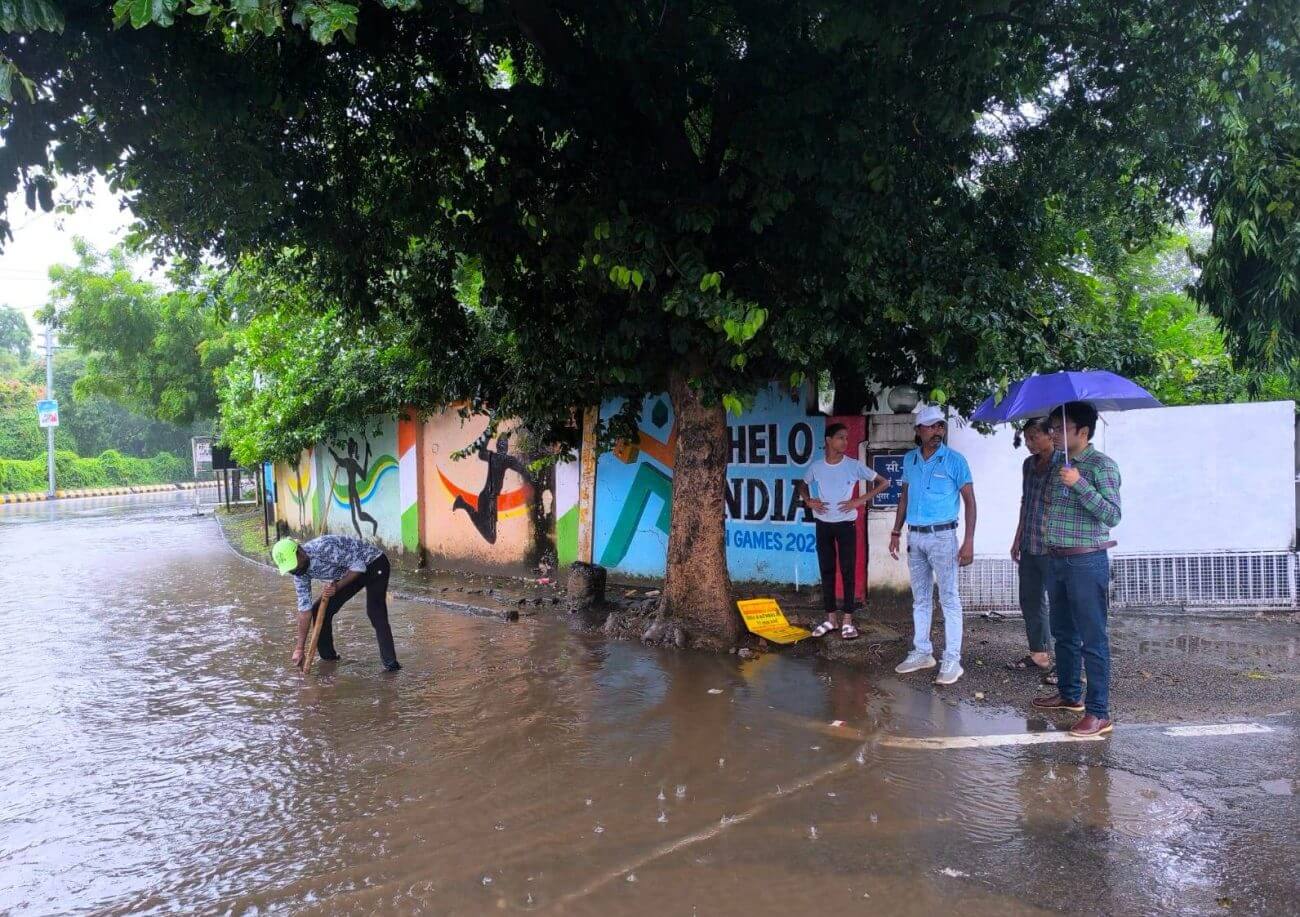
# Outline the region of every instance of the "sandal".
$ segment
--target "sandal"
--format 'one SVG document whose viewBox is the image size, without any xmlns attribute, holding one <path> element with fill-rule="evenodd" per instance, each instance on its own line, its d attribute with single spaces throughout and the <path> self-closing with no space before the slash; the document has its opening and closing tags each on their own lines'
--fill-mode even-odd
<svg viewBox="0 0 1300 917">
<path fill-rule="evenodd" d="M 1042 684 L 1047 685 L 1058 685 L 1058 674 L 1055 666 L 1053 666 L 1042 676 Z"/>
<path fill-rule="evenodd" d="M 838 626 L 827 620 L 818 625 L 811 633 L 811 637 L 818 638 L 823 637 L 834 631 L 839 630 Z"/>
<path fill-rule="evenodd" d="M 1046 666 L 1040 665 L 1033 659 L 1032 655 L 1028 654 L 1018 660 L 1006 664 L 1007 669 L 1015 671 L 1026 671 L 1031 669 L 1043 672 L 1047 672 L 1051 669 L 1050 665 Z"/>
<path fill-rule="evenodd" d="M 840 629 L 841 639 L 845 641 L 857 640 L 860 636 L 860 633 L 856 627 L 851 621 L 843 625 Z"/>
</svg>

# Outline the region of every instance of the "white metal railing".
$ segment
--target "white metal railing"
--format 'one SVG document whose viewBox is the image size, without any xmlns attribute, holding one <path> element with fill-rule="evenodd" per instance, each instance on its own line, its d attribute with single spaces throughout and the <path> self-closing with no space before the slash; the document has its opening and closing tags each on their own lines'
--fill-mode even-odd
<svg viewBox="0 0 1300 917">
<path fill-rule="evenodd" d="M 1298 563 L 1295 552 L 1276 551 L 1181 554 L 1144 554 L 1112 555 L 1111 607 L 1258 608 L 1294 608 L 1299 604 L 1297 595 Z M 977 557 L 972 565 L 961 570 L 958 581 L 965 611 L 1018 610 L 1018 570 L 1009 558 Z"/>
</svg>

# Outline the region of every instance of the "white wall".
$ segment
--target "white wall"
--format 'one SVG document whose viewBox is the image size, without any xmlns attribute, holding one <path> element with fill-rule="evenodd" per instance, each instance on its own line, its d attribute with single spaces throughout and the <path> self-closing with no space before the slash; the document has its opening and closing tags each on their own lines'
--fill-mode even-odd
<svg viewBox="0 0 1300 917">
<path fill-rule="evenodd" d="M 1118 462 L 1122 477 L 1123 520 L 1113 531 L 1117 554 L 1269 550 L 1291 550 L 1296 536 L 1296 454 L 1295 403 L 1290 401 L 1152 409 L 1105 415 L 1093 444 Z M 967 457 L 974 478 L 978 509 L 976 554 L 1005 557 L 1015 532 L 1020 496 L 1020 466 L 1027 451 L 1013 449 L 1013 431 L 1001 426 L 994 435 L 984 436 L 965 424 L 953 422 L 948 443 Z"/>
</svg>

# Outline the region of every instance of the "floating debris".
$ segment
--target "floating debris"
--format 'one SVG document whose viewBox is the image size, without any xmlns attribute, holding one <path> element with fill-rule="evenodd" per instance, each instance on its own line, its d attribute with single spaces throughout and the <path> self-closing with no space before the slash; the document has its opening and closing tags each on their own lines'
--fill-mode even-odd
<svg viewBox="0 0 1300 917">
<path fill-rule="evenodd" d="M 708 689 L 707 693 L 711 695 L 720 695 L 723 693 L 722 689 L 714 688 L 710 688 L 712 689 Z"/>
<path fill-rule="evenodd" d="M 944 875 L 953 878 L 969 878 L 969 873 L 964 872 L 950 867 L 946 867 L 940 871 Z"/>
<path fill-rule="evenodd" d="M 657 823 L 666 823 L 668 820 L 667 816 L 665 812 L 661 810 L 657 819 Z"/>
<path fill-rule="evenodd" d="M 819 836 L 817 826 L 810 826 L 808 830 L 808 835 L 810 840 L 817 840 Z"/>
<path fill-rule="evenodd" d="M 676 785 L 675 794 L 677 798 L 685 798 L 687 791 L 687 786 L 683 784 Z"/>
</svg>

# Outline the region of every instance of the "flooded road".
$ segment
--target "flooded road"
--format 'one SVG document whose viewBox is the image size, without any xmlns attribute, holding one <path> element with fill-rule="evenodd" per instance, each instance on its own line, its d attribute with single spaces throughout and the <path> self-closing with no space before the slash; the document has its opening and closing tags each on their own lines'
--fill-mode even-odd
<svg viewBox="0 0 1300 917">
<path fill-rule="evenodd" d="M 1264 731 L 1225 736 L 1170 736 L 1160 726 L 1123 727 L 1108 742 L 943 749 L 899 745 L 897 738 L 1023 734 L 1063 726 L 1019 715 L 989 716 L 926 686 L 771 654 L 750 661 L 603 642 L 544 615 L 513 624 L 398 599 L 389 606 L 402 672 L 384 673 L 363 608 L 353 601 L 335 622 L 341 660 L 304 679 L 289 666 L 292 584 L 230 552 L 211 517 L 194 517 L 193 494 L 0 507 L 0 913 L 195 913 L 468 914 L 502 911 L 589 914 L 963 913 L 1297 913 L 1297 717 L 1259 717 Z"/>
</svg>

